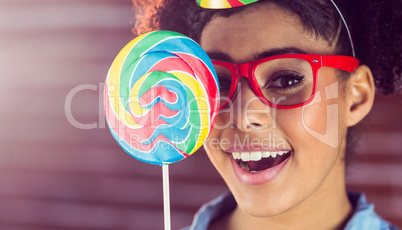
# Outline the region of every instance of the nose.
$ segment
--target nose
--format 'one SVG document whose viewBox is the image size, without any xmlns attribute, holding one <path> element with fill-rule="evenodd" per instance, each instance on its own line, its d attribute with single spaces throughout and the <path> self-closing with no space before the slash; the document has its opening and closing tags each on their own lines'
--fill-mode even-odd
<svg viewBox="0 0 402 230">
<path fill-rule="evenodd" d="M 232 122 L 233 127 L 238 129 L 243 132 L 250 132 L 251 130 L 264 129 L 268 128 L 272 123 L 271 110 L 274 109 L 265 104 L 257 97 L 252 88 L 247 78 L 245 77 L 240 77 L 238 80 L 237 90 L 235 96 L 232 100 L 231 110 L 233 111 Z"/>
</svg>

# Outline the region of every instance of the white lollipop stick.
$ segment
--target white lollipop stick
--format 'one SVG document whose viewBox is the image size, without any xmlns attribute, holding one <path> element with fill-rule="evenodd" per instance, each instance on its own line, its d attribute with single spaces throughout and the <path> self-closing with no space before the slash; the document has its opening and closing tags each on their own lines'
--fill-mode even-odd
<svg viewBox="0 0 402 230">
<path fill-rule="evenodd" d="M 169 169 L 168 164 L 163 164 L 162 168 L 163 174 L 163 190 L 164 210 L 164 222 L 165 230 L 169 230 L 171 229 L 170 216 L 170 204 L 169 185 Z"/>
</svg>

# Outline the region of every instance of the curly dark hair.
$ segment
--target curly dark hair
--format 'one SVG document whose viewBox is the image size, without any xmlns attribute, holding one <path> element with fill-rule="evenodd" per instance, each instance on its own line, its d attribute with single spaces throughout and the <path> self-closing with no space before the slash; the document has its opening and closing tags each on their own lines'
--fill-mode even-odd
<svg viewBox="0 0 402 230">
<path fill-rule="evenodd" d="M 345 17 L 352 35 L 356 52 L 356 56 L 362 64 L 368 65 L 372 70 L 378 91 L 384 94 L 395 93 L 401 93 L 402 85 L 402 1 L 398 0 L 338 0 L 336 3 Z M 146 15 L 148 19 L 144 20 L 144 15 L 139 15 L 142 19 L 137 21 L 135 31 L 145 32 L 147 30 L 142 28 L 141 23 L 146 23 L 149 29 L 149 21 L 154 27 L 148 30 L 156 29 L 154 25 L 159 24 L 159 29 L 176 31 L 184 34 L 199 42 L 201 34 L 205 26 L 215 16 L 227 17 L 254 4 L 263 4 L 267 2 L 275 3 L 279 6 L 296 14 L 301 20 L 306 30 L 331 43 L 336 42 L 337 54 L 351 55 L 350 43 L 345 29 L 335 8 L 329 0 L 313 0 L 305 1 L 283 0 L 261 0 L 248 6 L 222 10 L 203 9 L 197 5 L 195 0 L 153 0 L 159 3 L 150 7 L 154 10 L 152 14 Z M 132 1 L 137 4 L 137 0 Z"/>
<path fill-rule="evenodd" d="M 286 0 L 264 0 L 242 7 L 222 10 L 204 9 L 198 6 L 195 0 L 147 0 L 146 9 L 141 8 L 137 9 L 136 26 L 133 31 L 137 34 L 157 29 L 176 31 L 186 35 L 199 42 L 203 30 L 207 23 L 214 17 L 227 17 L 249 7 L 258 6 L 258 4 L 273 3 L 284 9 L 293 13 L 299 17 L 306 30 L 318 37 L 326 40 L 330 44 L 335 42 L 336 54 L 352 56 L 352 50 L 346 29 L 338 13 L 330 0 L 310 0 L 306 1 Z M 394 93 L 401 94 L 402 90 L 402 0 L 336 0 L 337 5 L 345 18 L 351 33 L 356 55 L 360 62 L 369 66 L 373 73 L 377 90 L 381 93 L 386 94 Z M 356 144 L 360 137 L 359 127 L 353 126 L 348 129 L 345 162 L 347 168 L 352 161 Z M 144 7 L 143 0 L 133 0 L 134 6 L 138 7 L 140 3 Z M 345 73 L 340 73 L 341 80 Z"/>
</svg>

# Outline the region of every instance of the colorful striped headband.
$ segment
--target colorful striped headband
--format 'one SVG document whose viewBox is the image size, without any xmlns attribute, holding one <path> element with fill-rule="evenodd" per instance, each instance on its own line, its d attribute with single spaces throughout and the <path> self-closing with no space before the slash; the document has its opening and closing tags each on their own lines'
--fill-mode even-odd
<svg viewBox="0 0 402 230">
<path fill-rule="evenodd" d="M 225 9 L 237 7 L 247 5 L 258 1 L 260 0 L 196 0 L 197 4 L 202 7 L 204 8 L 213 9 Z M 343 16 L 340 10 L 333 0 L 330 0 L 332 4 L 333 4 L 339 15 L 347 31 L 352 51 L 353 58 L 354 56 L 355 58 L 355 53 L 354 46 L 349 28 L 344 17 Z"/>
<path fill-rule="evenodd" d="M 202 7 L 204 8 L 215 9 L 225 9 L 242 6 L 247 5 L 251 3 L 257 2 L 259 0 L 196 0 L 197 4 Z"/>
</svg>

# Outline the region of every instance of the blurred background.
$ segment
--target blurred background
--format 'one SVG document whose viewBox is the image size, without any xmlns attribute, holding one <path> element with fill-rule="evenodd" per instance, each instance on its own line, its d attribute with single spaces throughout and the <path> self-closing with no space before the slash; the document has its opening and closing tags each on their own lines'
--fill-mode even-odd
<svg viewBox="0 0 402 230">
<path fill-rule="evenodd" d="M 0 0 L 0 67 L 1 71 L 0 102 L 0 230 L 68 230 L 73 229 L 88 230 L 103 229 L 107 230 L 134 229 L 163 229 L 163 212 L 161 167 L 149 165 L 135 160 L 123 151 L 114 140 L 105 126 L 102 96 L 103 83 L 111 63 L 121 48 L 133 38 L 132 32 L 134 12 L 131 2 L 127 0 Z M 365 192 L 369 201 L 375 203 L 377 213 L 402 228 L 402 121 L 402 99 L 394 96 L 377 96 L 374 109 L 362 128 L 363 132 L 354 162 L 349 169 L 348 184 L 349 189 Z M 194 214 L 203 203 L 226 191 L 226 187 L 202 150 L 191 157 L 170 167 L 172 228 L 177 229 L 189 225 Z M 76 128 L 84 123 L 86 129 Z"/>
</svg>

